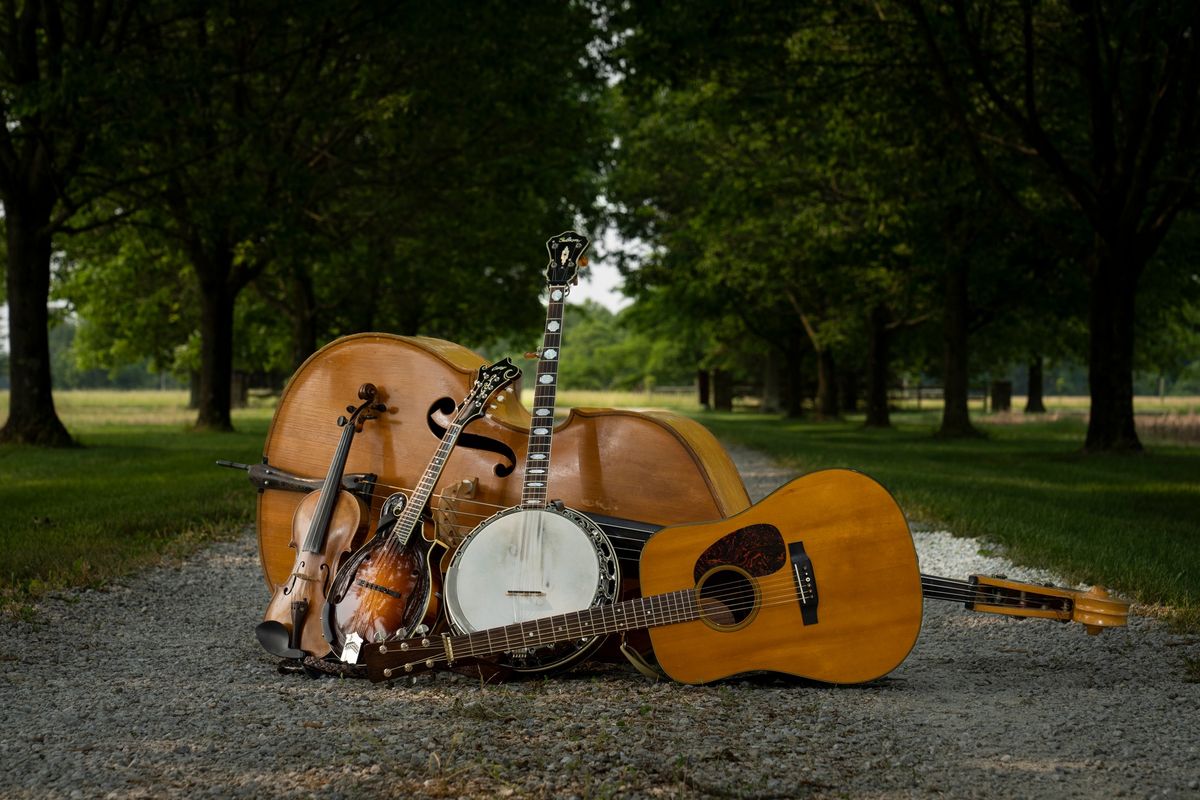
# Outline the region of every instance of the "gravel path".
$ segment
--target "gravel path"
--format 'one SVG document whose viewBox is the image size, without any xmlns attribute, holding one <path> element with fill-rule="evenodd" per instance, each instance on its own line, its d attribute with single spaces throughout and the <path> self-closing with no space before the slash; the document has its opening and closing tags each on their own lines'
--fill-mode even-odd
<svg viewBox="0 0 1200 800">
<path fill-rule="evenodd" d="M 701 688 L 652 682 L 624 667 L 603 667 L 558 678 L 492 687 L 454 675 L 425 676 L 414 685 L 387 687 L 356 681 L 279 674 L 252 634 L 268 600 L 250 533 L 234 542 L 215 545 L 177 568 L 154 569 L 105 592 L 85 591 L 45 602 L 34 623 L 9 621 L 0 654 L 0 797 L 556 797 L 1056 797 L 1200 797 L 1200 684 L 1186 682 L 1185 657 L 1200 658 L 1200 637 L 1172 635 L 1159 622 L 1135 617 L 1128 628 L 1089 638 L 1080 627 L 968 613 L 958 605 L 928 600 L 921 637 L 907 660 L 886 678 L 864 686 L 835 688 L 770 679 L 739 680 Z M 1028 581 L 1051 578 L 978 553 L 978 543 L 935 532 L 915 534 L 923 571 L 953 577 L 1000 572 Z M 732 451 L 756 500 L 792 476 L 753 452 Z"/>
</svg>

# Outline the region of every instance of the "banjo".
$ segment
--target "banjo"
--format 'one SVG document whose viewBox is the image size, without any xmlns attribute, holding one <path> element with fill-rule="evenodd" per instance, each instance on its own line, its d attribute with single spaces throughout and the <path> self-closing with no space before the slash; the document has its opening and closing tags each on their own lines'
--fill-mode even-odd
<svg viewBox="0 0 1200 800">
<path fill-rule="evenodd" d="M 581 611 L 613 603 L 620 584 L 619 567 L 614 547 L 599 526 L 584 515 L 547 498 L 564 302 L 578 269 L 578 259 L 589 244 L 588 239 L 570 230 L 551 238 L 547 243 L 550 259 L 546 272 L 549 294 L 548 310 L 538 364 L 520 505 L 502 511 L 485 520 L 462 540 L 447 569 L 444 585 L 445 607 L 450 625 L 457 634 L 468 634 L 572 611 Z M 586 657 L 603 641 L 603 636 L 593 635 L 542 645 L 504 649 L 499 662 L 516 672 L 535 673 L 563 669 Z"/>
</svg>

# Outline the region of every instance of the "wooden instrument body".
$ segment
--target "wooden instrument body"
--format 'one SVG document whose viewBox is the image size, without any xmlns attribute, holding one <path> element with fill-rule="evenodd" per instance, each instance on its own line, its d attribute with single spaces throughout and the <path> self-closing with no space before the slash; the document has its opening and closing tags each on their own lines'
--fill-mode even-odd
<svg viewBox="0 0 1200 800">
<path fill-rule="evenodd" d="M 293 603 L 304 602 L 306 610 L 298 636 L 292 635 L 301 650 L 316 656 L 324 655 L 329 648 L 322 631 L 321 611 L 339 564 L 353 549 L 355 542 L 365 537 L 366 507 L 361 500 L 344 490 L 338 491 L 325 536 L 322 553 L 305 552 L 303 544 L 321 499 L 321 491 L 305 495 L 294 513 L 290 546 L 293 551 L 292 573 L 277 585 L 264 615 L 264 620 L 277 622 L 290 629 L 294 621 Z"/>
<path fill-rule="evenodd" d="M 738 624 L 704 619 L 650 628 L 650 636 L 658 663 L 672 679 L 687 683 L 703 683 L 744 672 L 766 670 L 832 683 L 857 683 L 881 677 L 902 662 L 916 642 L 922 619 L 922 587 L 914 545 L 904 516 L 889 493 L 875 481 L 857 472 L 837 469 L 811 473 L 790 482 L 750 508 L 725 520 L 667 528 L 653 535 L 644 548 L 641 563 L 642 596 L 660 595 L 695 586 L 705 573 L 731 565 L 755 572 L 754 562 L 764 556 L 764 547 L 747 532 L 773 526 L 788 546 L 800 542 L 811 561 L 819 598 L 816 623 L 804 624 L 791 559 L 768 574 L 753 576 L 759 600 L 756 611 Z"/>
<path fill-rule="evenodd" d="M 297 371 L 282 394 L 264 445 L 264 460 L 279 469 L 301 476 L 319 475 L 326 469 L 319 456 L 334 451 L 338 433 L 327 422 L 343 410 L 347 388 L 371 382 L 390 409 L 357 434 L 346 471 L 377 474 L 379 488 L 369 513 L 373 519 L 385 497 L 395 490 L 416 485 L 441 437 L 429 428 L 429 410 L 443 397 L 453 404 L 466 395 L 484 359 L 463 347 L 437 339 L 370 333 L 339 338 L 310 357 Z M 749 506 L 749 497 L 730 458 L 706 429 L 685 417 L 665 411 L 638 412 L 609 409 L 575 409 L 555 429 L 555 470 L 553 496 L 576 510 L 662 525 L 725 517 Z M 498 509 L 517 505 L 521 496 L 521 468 L 527 444 L 530 415 L 518 402 L 503 403 L 492 415 L 471 424 L 446 463 L 439 486 L 476 478 L 475 505 L 463 505 L 468 529 Z M 272 588 L 286 580 L 292 568 L 291 518 L 304 495 L 268 488 L 259 494 L 257 528 L 260 557 L 265 579 Z M 510 450 L 512 457 L 472 447 L 467 435 L 482 436 Z"/>
<path fill-rule="evenodd" d="M 376 536 L 341 566 L 325 615 L 325 637 L 336 656 L 341 654 L 349 635 L 357 634 L 362 641 L 377 641 L 390 638 L 400 631 L 409 636 L 421 624 L 432 630 L 437 623 L 440 611 L 441 573 L 435 566 L 438 547 L 417 533 L 402 547 L 391 535 Z"/>
</svg>

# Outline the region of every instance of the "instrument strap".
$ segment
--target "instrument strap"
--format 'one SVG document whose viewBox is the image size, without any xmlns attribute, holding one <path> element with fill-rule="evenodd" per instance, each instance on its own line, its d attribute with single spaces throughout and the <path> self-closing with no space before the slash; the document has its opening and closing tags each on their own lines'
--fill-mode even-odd
<svg viewBox="0 0 1200 800">
<path fill-rule="evenodd" d="M 667 678 L 665 674 L 659 666 L 652 663 L 629 644 L 626 639 L 626 633 L 621 633 L 620 651 L 638 672 L 650 679 L 656 681 Z"/>
</svg>

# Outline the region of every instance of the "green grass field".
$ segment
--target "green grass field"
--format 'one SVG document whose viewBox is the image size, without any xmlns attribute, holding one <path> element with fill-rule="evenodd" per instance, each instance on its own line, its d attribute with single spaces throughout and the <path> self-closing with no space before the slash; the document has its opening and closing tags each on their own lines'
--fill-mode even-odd
<svg viewBox="0 0 1200 800">
<path fill-rule="evenodd" d="M 246 462 L 259 459 L 272 408 L 252 408 L 235 412 L 236 434 L 201 433 L 188 430 L 195 413 L 187 410 L 185 392 L 58 392 L 55 402 L 60 416 L 83 447 L 56 451 L 0 445 L 0 596 L 17 605 L 46 591 L 65 586 L 96 585 L 167 556 L 182 556 L 207 540 L 234 535 L 253 520 L 254 494 L 243 473 L 217 468 L 213 462 L 220 457 Z M 7 412 L 7 394 L 0 399 L 0 411 Z"/>
<path fill-rule="evenodd" d="M 1064 410 L 1055 421 L 1000 424 L 1001 415 L 977 417 L 988 439 L 944 442 L 931 437 L 938 420 L 937 409 L 896 413 L 894 430 L 866 431 L 858 418 L 829 423 L 792 421 L 751 413 L 699 413 L 690 397 L 563 391 L 560 407 L 669 405 L 693 414 L 720 437 L 768 451 L 798 472 L 831 466 L 856 467 L 890 487 L 909 517 L 997 543 L 1016 561 L 1052 569 L 1076 581 L 1105 583 L 1142 602 L 1169 605 L 1194 620 L 1200 607 L 1200 448 L 1152 440 L 1149 455 L 1129 457 L 1080 455 L 1084 429 L 1078 406 Z M 186 409 L 184 392 L 85 392 L 56 394 L 58 413 L 84 447 L 58 451 L 2 446 L 0 452 L 0 594 L 8 606 L 19 608 L 42 593 L 66 586 L 96 585 L 166 557 L 179 557 L 212 538 L 232 536 L 252 522 L 255 495 L 242 473 L 213 466 L 217 458 L 251 462 L 259 457 L 272 410 L 269 400 L 235 413 L 235 434 L 200 433 L 188 429 L 195 415 Z M 1195 408 L 1193 398 L 1170 406 L 1172 414 L 1188 414 Z M 0 415 L 7 411 L 7 395 L 0 392 Z"/>
</svg>

